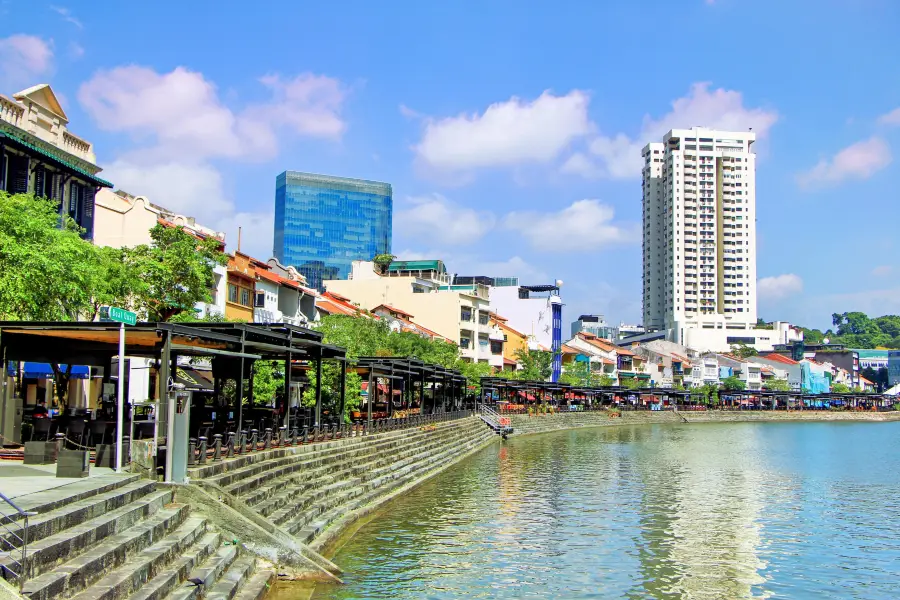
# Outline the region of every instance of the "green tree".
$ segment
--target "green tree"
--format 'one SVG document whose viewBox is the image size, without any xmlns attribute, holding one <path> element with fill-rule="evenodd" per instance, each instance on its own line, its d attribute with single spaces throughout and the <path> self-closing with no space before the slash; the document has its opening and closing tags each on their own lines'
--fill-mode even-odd
<svg viewBox="0 0 900 600">
<path fill-rule="evenodd" d="M 595 378 L 591 372 L 589 363 L 586 361 L 579 361 L 575 360 L 566 367 L 560 377 L 560 382 L 570 385 L 583 387 L 593 385 Z"/>
<path fill-rule="evenodd" d="M 522 380 L 537 381 L 545 381 L 550 378 L 552 371 L 552 353 L 547 351 L 519 348 L 515 354 L 516 360 L 520 364 L 520 368 L 517 372 L 517 378 Z"/>
<path fill-rule="evenodd" d="M 831 385 L 831 393 L 850 393 L 850 387 L 843 383 L 838 382 Z"/>
<path fill-rule="evenodd" d="M 732 354 L 740 358 L 747 358 L 759 355 L 759 352 L 754 348 L 745 344 L 736 344 L 731 346 L 731 354 Z"/>
<path fill-rule="evenodd" d="M 92 292 L 97 282 L 98 248 L 80 238 L 81 230 L 69 217 L 60 217 L 57 202 L 24 194 L 10 195 L 0 190 L 0 310 L 0 320 L 69 321 L 91 311 Z"/>
<path fill-rule="evenodd" d="M 773 378 L 765 382 L 764 387 L 767 391 L 786 392 L 791 390 L 790 385 L 787 379 Z"/>
<path fill-rule="evenodd" d="M 152 243 L 148 245 L 141 245 L 125 252 L 126 259 L 139 273 L 144 285 L 143 294 L 135 300 L 150 321 L 168 321 L 179 314 L 192 311 L 197 303 L 212 301 L 212 293 L 215 283 L 213 270 L 215 265 L 225 265 L 228 257 L 220 250 L 220 241 L 210 238 L 197 238 L 180 227 L 168 227 L 158 224 L 150 232 Z"/>
<path fill-rule="evenodd" d="M 737 377 L 732 375 L 721 380 L 721 384 L 722 388 L 727 391 L 741 391 L 745 389 L 746 385 L 744 381 Z"/>
<path fill-rule="evenodd" d="M 128 260 L 128 250 L 124 249 L 108 247 L 97 247 L 97 262 L 91 283 L 92 297 L 89 314 L 85 315 L 88 320 L 93 320 L 97 317 L 102 306 L 116 306 L 133 310 L 138 308 L 137 303 L 148 294 L 147 286 L 140 273 L 132 261 Z"/>
<path fill-rule="evenodd" d="M 600 375 L 597 381 L 597 385 L 601 387 L 611 387 L 615 385 L 615 379 L 609 375 L 604 373 Z"/>
<path fill-rule="evenodd" d="M 632 390 L 647 388 L 649 384 L 648 380 L 635 377 L 622 378 L 621 385 L 627 389 Z"/>
</svg>

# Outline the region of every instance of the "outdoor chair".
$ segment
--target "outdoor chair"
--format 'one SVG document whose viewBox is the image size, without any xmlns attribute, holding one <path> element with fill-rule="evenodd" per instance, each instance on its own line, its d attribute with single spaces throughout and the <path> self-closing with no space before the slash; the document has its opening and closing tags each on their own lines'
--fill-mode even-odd
<svg viewBox="0 0 900 600">
<path fill-rule="evenodd" d="M 89 437 L 91 446 L 95 446 L 99 444 L 105 444 L 106 435 L 108 428 L 108 424 L 106 421 L 96 420 L 91 422 Z"/>
<path fill-rule="evenodd" d="M 34 441 L 36 435 L 39 440 L 49 441 L 51 426 L 51 420 L 48 418 L 41 418 L 32 420 L 33 426 L 31 432 L 30 441 Z"/>
<path fill-rule="evenodd" d="M 65 436 L 68 442 L 80 446 L 84 445 L 86 430 L 86 420 L 76 418 L 69 421 L 69 422 L 66 428 Z"/>
</svg>

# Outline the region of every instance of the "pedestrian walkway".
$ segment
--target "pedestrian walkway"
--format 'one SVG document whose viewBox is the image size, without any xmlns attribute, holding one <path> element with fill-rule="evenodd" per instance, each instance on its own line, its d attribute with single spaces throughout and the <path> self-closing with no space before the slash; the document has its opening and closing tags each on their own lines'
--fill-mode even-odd
<svg viewBox="0 0 900 600">
<path fill-rule="evenodd" d="M 103 478 L 103 482 L 110 478 L 127 477 L 126 474 L 116 475 L 112 469 L 103 467 L 91 467 L 89 478 L 59 478 L 55 476 L 57 464 L 39 465 L 25 465 L 20 461 L 0 461 L 0 493 L 13 500 L 37 493 L 64 487 L 78 482 L 91 481 L 97 478 Z M 101 482 L 96 482 L 101 486 Z"/>
</svg>

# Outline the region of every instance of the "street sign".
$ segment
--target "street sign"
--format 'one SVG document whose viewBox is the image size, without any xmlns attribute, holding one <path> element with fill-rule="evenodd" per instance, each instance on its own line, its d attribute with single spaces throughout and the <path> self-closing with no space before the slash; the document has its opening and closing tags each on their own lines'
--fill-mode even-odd
<svg viewBox="0 0 900 600">
<path fill-rule="evenodd" d="M 129 325 L 135 325 L 137 321 L 137 317 L 136 313 L 117 307 L 103 307 L 101 310 L 101 320 L 104 316 L 110 321 L 122 323 Z"/>
</svg>

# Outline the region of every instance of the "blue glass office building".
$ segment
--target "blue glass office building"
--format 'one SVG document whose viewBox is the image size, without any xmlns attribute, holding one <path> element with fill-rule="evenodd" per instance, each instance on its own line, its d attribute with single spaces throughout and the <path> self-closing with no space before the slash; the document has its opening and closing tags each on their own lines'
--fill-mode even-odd
<svg viewBox="0 0 900 600">
<path fill-rule="evenodd" d="M 347 279 L 353 260 L 372 260 L 376 255 L 391 252 L 392 224 L 392 189 L 390 184 L 356 179 L 287 171 L 276 177 L 276 192 L 274 238 L 274 254 L 282 264 L 294 266 L 306 277 L 310 286 L 323 291 L 323 281 L 333 279 Z"/>
</svg>

